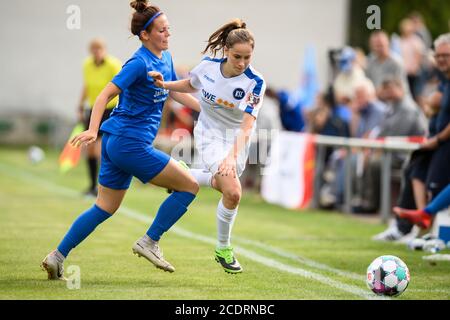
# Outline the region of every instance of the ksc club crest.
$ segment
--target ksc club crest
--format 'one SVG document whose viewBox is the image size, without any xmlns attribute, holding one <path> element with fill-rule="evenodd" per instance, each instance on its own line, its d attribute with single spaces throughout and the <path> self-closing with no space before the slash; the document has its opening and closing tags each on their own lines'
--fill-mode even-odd
<svg viewBox="0 0 450 320">
<path fill-rule="evenodd" d="M 237 100 L 241 100 L 243 99 L 245 95 L 245 91 L 244 90 L 240 88 L 236 88 L 233 92 L 233 97 Z"/>
</svg>

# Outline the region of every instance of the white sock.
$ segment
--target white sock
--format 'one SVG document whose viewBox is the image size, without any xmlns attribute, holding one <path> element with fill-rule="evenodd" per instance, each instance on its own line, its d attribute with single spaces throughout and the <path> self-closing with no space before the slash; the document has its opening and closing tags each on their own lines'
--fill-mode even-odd
<svg viewBox="0 0 450 320">
<path fill-rule="evenodd" d="M 217 247 L 222 249 L 230 246 L 231 232 L 238 210 L 238 208 L 232 209 L 232 210 L 225 208 L 222 201 L 222 197 L 218 204 L 217 211 L 217 218 L 218 238 Z"/>
<path fill-rule="evenodd" d="M 197 180 L 198 184 L 202 186 L 206 186 L 211 187 L 211 184 L 213 175 L 208 171 L 204 169 L 189 169 L 189 170 L 193 177 Z"/>
</svg>

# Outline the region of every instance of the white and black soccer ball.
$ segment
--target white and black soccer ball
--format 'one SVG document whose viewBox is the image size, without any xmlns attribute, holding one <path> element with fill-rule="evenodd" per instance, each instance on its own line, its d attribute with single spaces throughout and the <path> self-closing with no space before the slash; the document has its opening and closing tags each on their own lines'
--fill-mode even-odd
<svg viewBox="0 0 450 320">
<path fill-rule="evenodd" d="M 367 285 L 372 291 L 378 295 L 393 296 L 399 295 L 405 291 L 410 281 L 410 275 L 408 267 L 402 260 L 395 256 L 389 255 L 385 255 L 377 258 L 370 264 L 367 270 L 367 276 L 366 281 Z"/>
</svg>

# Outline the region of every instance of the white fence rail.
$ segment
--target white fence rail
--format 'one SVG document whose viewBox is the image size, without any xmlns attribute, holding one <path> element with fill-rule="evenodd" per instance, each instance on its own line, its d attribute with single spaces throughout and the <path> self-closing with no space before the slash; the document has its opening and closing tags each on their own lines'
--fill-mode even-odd
<svg viewBox="0 0 450 320">
<path fill-rule="evenodd" d="M 317 135 L 315 139 L 317 147 L 314 186 L 314 192 L 313 207 L 318 207 L 319 202 L 320 186 L 321 181 L 320 176 L 325 167 L 325 157 L 326 147 L 330 147 L 343 148 L 347 149 L 347 155 L 345 161 L 346 171 L 344 197 L 344 212 L 351 213 L 352 185 L 351 154 L 352 148 L 373 149 L 382 151 L 381 180 L 380 191 L 381 199 L 380 210 L 382 222 L 387 222 L 391 213 L 391 178 L 392 172 L 391 168 L 393 152 L 402 152 L 409 153 L 419 148 L 421 144 L 409 142 L 407 137 L 388 137 L 382 140 L 365 139 L 355 138 L 347 138 Z"/>
</svg>

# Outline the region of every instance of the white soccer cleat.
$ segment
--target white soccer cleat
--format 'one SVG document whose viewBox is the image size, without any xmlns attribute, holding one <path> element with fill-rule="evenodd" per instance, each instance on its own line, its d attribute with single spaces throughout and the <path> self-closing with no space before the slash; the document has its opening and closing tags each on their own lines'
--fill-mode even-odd
<svg viewBox="0 0 450 320">
<path fill-rule="evenodd" d="M 158 242 L 151 240 L 148 236 L 144 236 L 135 242 L 132 248 L 134 254 L 138 255 L 140 257 L 144 257 L 158 268 L 171 273 L 175 271 L 175 269 L 168 261 L 164 260 L 162 251 L 159 247 Z"/>
<path fill-rule="evenodd" d="M 46 271 L 48 275 L 48 279 L 51 280 L 61 280 L 65 281 L 67 280 L 64 276 L 64 271 L 63 262 L 57 257 L 56 250 L 54 250 L 45 257 L 41 264 L 41 266 L 42 270 Z"/>
</svg>

